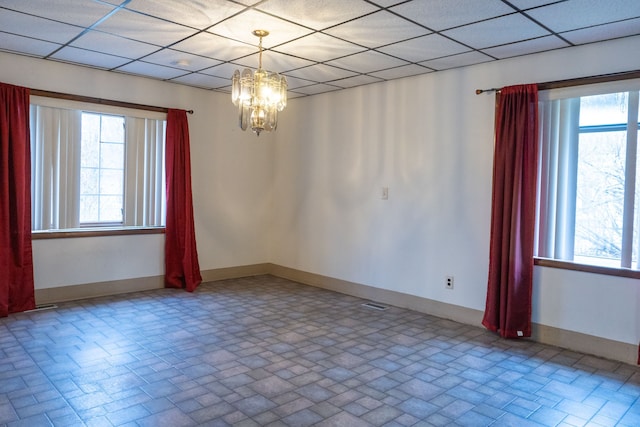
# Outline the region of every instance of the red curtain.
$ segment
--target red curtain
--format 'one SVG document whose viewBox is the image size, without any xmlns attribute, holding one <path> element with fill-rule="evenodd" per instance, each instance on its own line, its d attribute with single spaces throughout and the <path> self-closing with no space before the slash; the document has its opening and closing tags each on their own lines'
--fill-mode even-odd
<svg viewBox="0 0 640 427">
<path fill-rule="evenodd" d="M 29 116 L 29 89 L 0 83 L 0 317 L 5 317 L 9 314 L 35 308 L 31 229 L 31 170 Z"/>
<path fill-rule="evenodd" d="M 165 286 L 171 288 L 183 288 L 190 292 L 195 290 L 202 280 L 199 265 L 196 245 L 192 198 L 190 160 L 189 128 L 185 110 L 169 109 L 167 118 L 166 139 L 166 218 L 165 241 Z"/>
<path fill-rule="evenodd" d="M 532 289 L 538 147 L 538 94 L 537 85 L 531 84 L 503 88 L 497 98 L 496 125 L 496 137 L 494 151 L 493 184 L 489 271 L 485 313 L 482 323 L 487 328 L 506 338 L 531 337 L 531 301 Z"/>
</svg>

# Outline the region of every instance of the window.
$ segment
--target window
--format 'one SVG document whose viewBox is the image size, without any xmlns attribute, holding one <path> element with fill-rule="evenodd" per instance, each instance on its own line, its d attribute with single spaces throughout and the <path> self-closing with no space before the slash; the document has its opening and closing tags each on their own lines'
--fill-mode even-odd
<svg viewBox="0 0 640 427">
<path fill-rule="evenodd" d="M 633 90 L 613 90 L 604 86 L 578 87 L 563 91 L 541 93 L 540 113 L 541 141 L 539 187 L 537 256 L 569 261 L 583 264 L 610 267 L 640 269 L 638 250 L 640 243 L 640 182 L 638 174 L 639 95 L 636 82 L 625 82 Z"/>
<path fill-rule="evenodd" d="M 32 97 L 31 113 L 32 191 L 32 230 L 64 230 L 91 227 L 163 226 L 165 217 L 164 160 L 165 114 L 102 106 L 82 105 L 69 101 Z"/>
<path fill-rule="evenodd" d="M 94 113 L 88 113 L 82 112 L 82 123 L 80 183 L 80 225 L 122 224 L 124 217 L 124 166 L 125 126 L 124 117 Z"/>
</svg>

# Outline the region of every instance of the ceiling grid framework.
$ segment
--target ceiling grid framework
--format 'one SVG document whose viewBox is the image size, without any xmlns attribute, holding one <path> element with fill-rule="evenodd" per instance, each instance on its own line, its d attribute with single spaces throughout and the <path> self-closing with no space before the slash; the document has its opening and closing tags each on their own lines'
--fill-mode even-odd
<svg viewBox="0 0 640 427">
<path fill-rule="evenodd" d="M 258 48 L 252 30 L 265 29 L 271 33 L 263 42 L 266 53 L 264 67 L 287 76 L 290 98 L 317 94 L 351 87 L 606 40 L 640 35 L 640 1 L 636 0 L 256 0 L 15 0 L 0 0 L 0 51 L 125 73 L 223 92 L 230 92 L 232 72 L 238 68 L 254 68 L 258 62 Z"/>
</svg>

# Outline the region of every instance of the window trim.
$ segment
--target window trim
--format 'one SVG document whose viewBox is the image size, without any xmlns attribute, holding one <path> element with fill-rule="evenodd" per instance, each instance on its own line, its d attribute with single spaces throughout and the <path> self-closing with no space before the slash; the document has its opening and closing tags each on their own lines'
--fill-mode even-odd
<svg viewBox="0 0 640 427">
<path fill-rule="evenodd" d="M 32 231 L 32 240 L 87 237 L 127 235 L 165 234 L 165 226 L 145 227 L 124 225 L 108 228 L 103 227 L 97 228 L 70 229 L 62 230 L 44 230 Z M 167 114 L 170 108 L 109 99 L 99 98 L 82 95 L 45 90 L 34 88 L 30 88 L 30 97 L 36 96 L 37 97 L 50 98 L 98 105 L 159 113 Z M 189 114 L 194 114 L 194 110 L 190 109 L 185 111 Z"/>
<path fill-rule="evenodd" d="M 30 106 L 35 105 L 79 112 L 81 114 L 85 113 L 103 115 L 122 116 L 126 120 L 144 119 L 162 121 L 166 124 L 166 118 L 168 109 L 159 107 L 151 107 L 135 104 L 100 99 L 95 103 L 91 103 L 97 99 L 72 95 L 64 96 L 48 96 L 32 90 L 30 100 Z M 122 222 L 108 222 L 104 223 L 96 222 L 79 223 L 70 228 L 32 230 L 33 235 L 38 234 L 34 239 L 81 237 L 89 236 L 129 234 L 147 234 L 137 230 L 164 228 L 164 225 L 129 225 L 125 216 Z M 127 162 L 125 158 L 125 175 L 127 172 Z M 126 177 L 124 182 L 126 186 Z"/>
<path fill-rule="evenodd" d="M 629 278 L 640 279 L 640 270 L 634 270 L 617 267 L 606 267 L 582 264 L 574 262 L 564 261 L 534 256 L 533 261 L 535 266 L 554 268 L 604 275 Z M 590 85 L 600 83 L 606 83 L 636 79 L 640 78 L 640 70 L 629 71 L 607 74 L 575 78 L 555 81 L 543 82 L 537 84 L 539 91 L 554 89 L 569 88 L 576 86 Z M 482 92 L 475 91 L 477 94 Z"/>
</svg>

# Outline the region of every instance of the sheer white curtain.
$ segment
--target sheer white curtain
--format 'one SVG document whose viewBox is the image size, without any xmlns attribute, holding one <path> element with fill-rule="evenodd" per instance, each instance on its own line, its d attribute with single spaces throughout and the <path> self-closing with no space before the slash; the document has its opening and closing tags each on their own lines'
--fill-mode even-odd
<svg viewBox="0 0 640 427">
<path fill-rule="evenodd" d="M 540 134 L 540 142 L 538 204 L 538 226 L 535 252 L 537 256 L 572 261 L 574 253 L 575 217 L 578 153 L 580 98 L 570 98 L 568 99 L 544 99 L 539 102 Z"/>
<path fill-rule="evenodd" d="M 157 226 L 164 225 L 165 215 L 164 153 L 165 141 L 165 120 L 126 117 L 126 139 L 127 143 L 125 181 L 125 226 Z"/>
<path fill-rule="evenodd" d="M 79 227 L 80 179 L 81 111 L 71 110 L 35 105 L 30 105 L 30 112 L 32 175 L 32 230 L 39 230 L 74 228 Z"/>
</svg>

